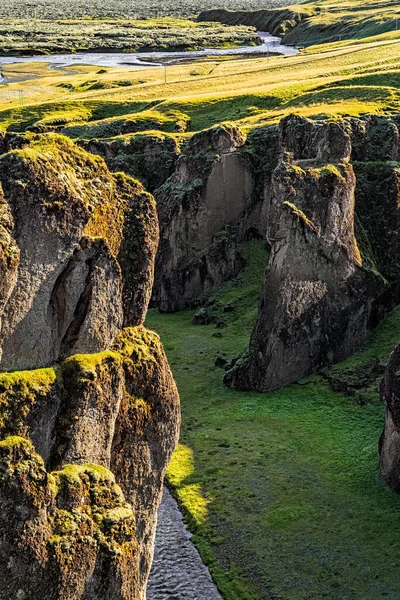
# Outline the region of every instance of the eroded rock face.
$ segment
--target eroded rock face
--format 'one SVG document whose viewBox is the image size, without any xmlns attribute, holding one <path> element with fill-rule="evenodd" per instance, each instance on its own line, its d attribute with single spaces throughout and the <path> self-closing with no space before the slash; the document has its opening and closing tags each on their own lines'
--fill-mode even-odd
<svg viewBox="0 0 400 600">
<path fill-rule="evenodd" d="M 108 600 L 139 600 L 138 569 L 138 552 L 134 511 L 125 499 L 111 472 L 96 465 L 69 466 L 58 472 L 48 473 L 41 457 L 37 454 L 29 441 L 19 437 L 10 437 L 0 443 L 0 523 L 1 527 L 0 558 L 1 579 L 0 596 L 2 600 L 17 598 L 29 600 L 45 597 L 49 600 L 75 600 L 79 598 L 104 598 Z"/>
<path fill-rule="evenodd" d="M 380 455 L 380 463 L 381 473 L 387 484 L 398 492 L 400 492 L 400 346 L 398 346 L 392 354 L 389 359 L 385 374 L 381 386 L 381 399 L 386 408 L 385 426 L 381 436 L 379 447 Z"/>
<path fill-rule="evenodd" d="M 0 438 L 4 440 L 4 446 L 16 436 L 33 443 L 44 461 L 43 469 L 73 471 L 77 466 L 89 463 L 97 468 L 111 469 L 135 518 L 136 576 L 134 588 L 125 596 L 114 596 L 134 600 L 143 600 L 152 559 L 157 510 L 161 497 L 164 474 L 178 439 L 180 419 L 178 393 L 158 336 L 140 326 L 121 331 L 116 338 L 114 350 L 92 355 L 76 355 L 65 360 L 60 367 L 0 375 Z M 75 594 L 71 598 L 98 599 L 96 595 L 79 595 L 81 581 L 78 569 L 75 573 Z M 92 511 L 100 510 L 103 505 L 97 508 L 97 498 L 93 497 Z M 74 555 L 69 555 L 66 547 L 65 561 L 75 561 Z M 70 596 L 56 595 L 50 597 L 62 600 Z M 29 587 L 29 577 L 36 577 L 33 571 L 24 584 Z M 0 572 L 7 566 L 0 563 Z M 27 521 L 27 527 L 35 527 Z M 0 539 L 0 561 L 2 548 Z"/>
<path fill-rule="evenodd" d="M 153 281 L 154 260 L 158 238 L 158 226 L 154 200 L 137 182 L 121 174 L 111 176 L 101 158 L 94 158 L 59 136 L 36 136 L 33 142 L 0 157 L 0 178 L 5 196 L 0 198 L 0 302 L 2 358 L 0 369 L 13 369 L 13 373 L 0 372 L 0 598 L 67 600 L 143 600 L 152 557 L 157 513 L 166 468 L 177 442 L 179 429 L 179 396 L 158 336 L 143 327 Z"/>
<path fill-rule="evenodd" d="M 314 127 L 295 119 L 282 124 L 282 146 L 292 150 L 275 170 L 272 177 L 272 187 L 268 226 L 268 237 L 271 244 L 271 253 L 260 301 L 258 320 L 252 334 L 248 354 L 236 363 L 225 379 L 227 384 L 237 389 L 273 390 L 298 380 L 325 365 L 340 361 L 357 350 L 365 340 L 373 299 L 379 288 L 377 282 L 361 268 L 362 262 L 354 235 L 354 206 L 356 181 L 352 167 L 348 165 L 351 149 L 348 135 L 340 125 L 332 124 Z M 336 158 L 336 164 L 324 164 L 329 150 L 329 155 Z M 316 156 L 313 160 L 309 158 L 311 139 Z M 301 156 L 293 163 L 293 153 Z M 303 127 L 301 135 L 296 131 Z M 302 138 L 309 140 L 303 145 Z"/>
<path fill-rule="evenodd" d="M 145 589 L 152 562 L 156 522 L 155 511 L 161 501 L 163 477 L 179 435 L 179 396 L 168 363 L 158 336 L 142 327 L 124 329 L 117 337 L 114 350 L 122 354 L 125 379 L 125 390 L 116 422 L 111 455 L 111 468 L 135 511 L 137 527 L 137 538 L 139 542 L 140 565 L 139 580 L 140 586 Z"/>
<path fill-rule="evenodd" d="M 160 225 L 160 246 L 157 258 L 154 300 L 163 311 L 174 311 L 187 307 L 203 293 L 209 291 L 222 282 L 235 276 L 243 263 L 235 243 L 237 227 L 242 213 L 250 203 L 253 183 L 245 158 L 234 150 L 243 146 L 245 138 L 236 127 L 221 126 L 193 135 L 178 160 L 174 174 L 156 193 Z"/>
<path fill-rule="evenodd" d="M 0 189 L 0 279 L 1 283 L 0 290 L 0 328 L 1 326 L 1 321 L 4 309 L 14 288 L 18 275 L 18 270 L 20 255 L 19 249 L 12 236 L 14 224 L 10 209 L 4 199 L 1 188 Z"/>
<path fill-rule="evenodd" d="M 107 140 L 82 140 L 78 143 L 86 150 L 103 158 L 111 171 L 115 172 L 122 171 L 141 181 L 147 190 L 153 192 L 163 184 L 173 174 L 176 161 L 179 155 L 179 147 L 175 138 L 160 133 L 156 135 L 140 134 Z"/>
<path fill-rule="evenodd" d="M 9 286 L 2 291 L 6 298 L 0 338 L 0 368 L 4 370 L 33 368 L 50 364 L 59 358 L 78 352 L 97 352 L 110 347 L 117 331 L 124 324 L 135 325 L 143 321 L 151 291 L 152 271 L 158 236 L 154 202 L 137 183 L 123 176 L 112 177 L 102 160 L 94 158 L 60 136 L 46 136 L 21 149 L 9 152 L 0 158 L 0 176 L 5 202 L 3 213 L 8 225 L 9 244 L 13 245 L 2 256 L 20 254 L 17 281 L 9 268 L 8 274 Z"/>
</svg>

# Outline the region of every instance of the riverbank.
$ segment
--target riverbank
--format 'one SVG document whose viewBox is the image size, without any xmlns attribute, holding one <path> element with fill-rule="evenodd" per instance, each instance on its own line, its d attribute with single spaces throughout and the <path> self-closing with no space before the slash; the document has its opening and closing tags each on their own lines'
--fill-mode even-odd
<svg viewBox="0 0 400 600">
<path fill-rule="evenodd" d="M 18 56 L 0 56 L 0 73 L 3 66 L 20 63 L 46 63 L 50 66 L 59 68 L 82 64 L 101 67 L 124 68 L 129 67 L 140 68 L 159 67 L 165 64 L 172 65 L 185 61 L 194 61 L 198 59 L 229 56 L 236 57 L 247 56 L 262 57 L 270 54 L 286 56 L 294 56 L 299 52 L 296 48 L 283 45 L 280 38 L 264 32 L 257 32 L 257 35 L 262 42 L 258 45 L 223 48 L 206 48 L 202 50 L 181 52 L 155 52 L 123 53 L 107 52 L 95 53 L 55 54 L 24 57 Z"/>
</svg>

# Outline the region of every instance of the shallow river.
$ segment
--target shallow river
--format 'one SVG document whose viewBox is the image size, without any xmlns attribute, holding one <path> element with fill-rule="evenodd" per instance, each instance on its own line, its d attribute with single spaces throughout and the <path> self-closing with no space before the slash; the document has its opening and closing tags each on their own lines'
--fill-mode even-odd
<svg viewBox="0 0 400 600">
<path fill-rule="evenodd" d="M 264 54 L 270 52 L 278 53 L 287 56 L 297 55 L 298 50 L 294 47 L 281 44 L 281 39 L 264 32 L 258 32 L 264 44 L 257 46 L 244 46 L 227 49 L 204 49 L 200 51 L 191 51 L 180 53 L 162 52 L 140 53 L 89 53 L 59 54 L 23 57 L 0 57 L 0 70 L 2 65 L 17 63 L 42 62 L 50 63 L 54 67 L 64 67 L 79 64 L 83 64 L 107 67 L 135 67 L 142 68 L 151 66 L 158 67 L 164 64 L 172 64 L 183 60 L 194 59 L 210 56 L 251 55 Z"/>
<path fill-rule="evenodd" d="M 165 487 L 162 502 L 159 509 L 155 552 L 152 571 L 150 577 L 147 592 L 147 600 L 223 600 L 216 587 L 212 581 L 208 570 L 203 563 L 196 549 L 190 540 L 191 536 L 184 523 L 176 502 Z"/>
</svg>

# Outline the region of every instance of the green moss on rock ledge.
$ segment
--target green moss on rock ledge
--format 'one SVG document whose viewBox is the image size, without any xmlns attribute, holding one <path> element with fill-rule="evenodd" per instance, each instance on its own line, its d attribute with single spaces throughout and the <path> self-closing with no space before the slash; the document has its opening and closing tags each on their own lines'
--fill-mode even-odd
<svg viewBox="0 0 400 600">
<path fill-rule="evenodd" d="M 27 422 L 27 418 L 30 412 L 41 403 L 46 401 L 50 394 L 58 388 L 57 377 L 57 370 L 52 368 L 29 371 L 23 371 L 8 373 L 0 373 L 0 438 L 12 434 L 27 435 L 28 427 Z"/>
</svg>

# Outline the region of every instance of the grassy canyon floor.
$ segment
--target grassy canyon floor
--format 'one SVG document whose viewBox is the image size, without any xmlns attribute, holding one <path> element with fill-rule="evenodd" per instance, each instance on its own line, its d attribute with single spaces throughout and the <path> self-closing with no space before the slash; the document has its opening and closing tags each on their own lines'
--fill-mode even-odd
<svg viewBox="0 0 400 600">
<path fill-rule="evenodd" d="M 251 324 L 255 320 L 257 299 L 265 258 L 261 246 L 252 244 L 246 250 L 248 266 L 242 277 L 216 295 L 217 306 L 234 303 L 235 312 L 223 315 L 228 325 L 221 338 L 215 337 L 216 327 L 191 325 L 193 310 L 170 315 L 150 311 L 146 324 L 161 334 L 181 395 L 183 419 L 181 443 L 169 468 L 168 480 L 195 534 L 193 539 L 227 600 L 307 600 L 323 598 L 339 600 L 376 600 L 382 598 L 398 599 L 398 586 L 400 501 L 398 496 L 386 488 L 379 475 L 377 446 L 384 420 L 384 410 L 378 395 L 380 375 L 373 371 L 379 361 L 382 365 L 400 337 L 400 310 L 394 311 L 373 335 L 367 347 L 357 355 L 323 374 L 270 394 L 232 392 L 223 385 L 223 370 L 214 366 L 217 356 L 231 358 L 247 345 Z M 343 394 L 334 389 L 347 388 Z"/>
</svg>

